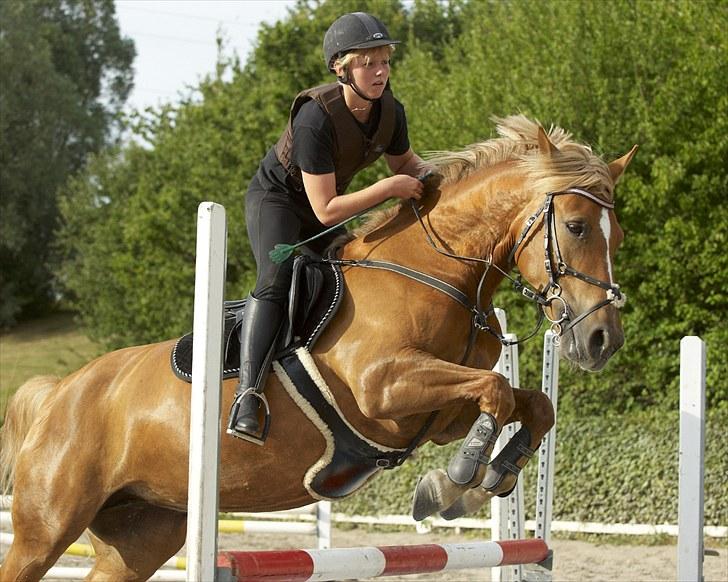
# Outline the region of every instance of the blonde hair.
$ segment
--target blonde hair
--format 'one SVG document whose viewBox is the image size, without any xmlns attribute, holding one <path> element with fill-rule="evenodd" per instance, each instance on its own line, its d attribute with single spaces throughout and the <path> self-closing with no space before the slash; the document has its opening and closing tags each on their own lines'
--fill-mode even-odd
<svg viewBox="0 0 728 582">
<path fill-rule="evenodd" d="M 334 61 L 334 67 L 341 66 L 346 71 L 354 59 L 359 58 L 365 59 L 366 65 L 375 55 L 386 52 L 387 56 L 391 56 L 395 50 L 395 45 L 391 44 L 365 49 L 356 49 L 343 55 Z"/>
</svg>

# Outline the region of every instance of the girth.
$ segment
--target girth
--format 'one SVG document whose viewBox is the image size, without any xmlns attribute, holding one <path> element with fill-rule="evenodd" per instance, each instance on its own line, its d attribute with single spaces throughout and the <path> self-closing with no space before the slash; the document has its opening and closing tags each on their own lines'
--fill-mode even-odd
<svg viewBox="0 0 728 582">
<path fill-rule="evenodd" d="M 328 462 L 317 462 L 306 475 L 305 487 L 319 498 L 330 499 L 340 499 L 349 495 L 365 484 L 374 474 L 382 469 L 390 469 L 400 465 L 409 455 L 409 449 L 395 449 L 376 444 L 356 431 L 343 416 L 328 388 L 324 385 L 318 385 L 324 381 L 312 367 L 313 361 L 307 351 L 301 348 L 286 355 L 276 362 L 274 368 L 285 388 L 298 404 L 303 398 L 311 407 L 299 405 L 329 441 Z"/>
</svg>

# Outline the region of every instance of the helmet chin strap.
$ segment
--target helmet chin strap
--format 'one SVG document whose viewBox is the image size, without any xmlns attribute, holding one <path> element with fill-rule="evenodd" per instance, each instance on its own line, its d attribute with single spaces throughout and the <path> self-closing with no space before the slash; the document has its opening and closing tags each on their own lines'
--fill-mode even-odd
<svg viewBox="0 0 728 582">
<path fill-rule="evenodd" d="M 337 76 L 338 81 L 343 84 L 349 85 L 356 94 L 361 98 L 371 103 L 372 103 L 378 100 L 378 98 L 374 99 L 368 97 L 364 95 L 356 85 L 353 80 L 350 79 L 348 73 L 341 76 Z"/>
<path fill-rule="evenodd" d="M 378 97 L 377 99 L 373 99 L 366 96 L 362 93 L 353 81 L 350 81 L 348 84 L 354 91 L 358 96 L 367 101 L 371 103 L 372 103 L 378 100 Z"/>
</svg>

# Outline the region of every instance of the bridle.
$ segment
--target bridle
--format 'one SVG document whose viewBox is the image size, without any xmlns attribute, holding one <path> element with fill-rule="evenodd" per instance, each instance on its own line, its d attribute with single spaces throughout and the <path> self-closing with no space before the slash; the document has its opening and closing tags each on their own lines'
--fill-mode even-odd
<svg viewBox="0 0 728 582">
<path fill-rule="evenodd" d="M 544 232 L 544 266 L 549 280 L 545 288 L 539 292 L 529 288 L 518 279 L 514 279 L 507 275 L 524 297 L 537 303 L 543 315 L 551 324 L 552 333 L 560 337 L 597 310 L 612 304 L 618 309 L 623 307 L 627 298 L 621 291 L 619 285 L 598 279 L 569 266 L 563 258 L 556 233 L 555 211 L 553 201 L 557 195 L 576 194 L 610 210 L 614 208 L 614 203 L 606 201 L 585 190 L 578 188 L 570 188 L 563 191 L 548 193 L 543 205 L 533 214 L 528 219 L 508 258 L 508 264 L 514 264 L 519 249 L 539 217 L 543 214 Z M 597 303 L 574 319 L 569 318 L 571 311 L 567 302 L 561 295 L 559 280 L 563 276 L 571 276 L 589 284 L 604 289 L 607 297 L 602 301 Z M 549 316 L 547 309 L 556 301 L 560 301 L 563 307 L 560 316 L 555 319 Z"/>
<path fill-rule="evenodd" d="M 534 337 L 542 325 L 544 318 L 548 320 L 557 341 L 577 324 L 596 311 L 611 304 L 618 308 L 623 307 L 627 298 L 621 291 L 619 285 L 598 279 L 575 269 L 568 265 L 562 255 L 555 229 L 555 211 L 553 201 L 556 196 L 568 194 L 579 195 L 607 209 L 614 209 L 614 203 L 606 201 L 585 190 L 578 188 L 570 188 L 563 191 L 547 193 L 543 205 L 527 219 L 523 229 L 508 257 L 506 265 L 514 265 L 517 254 L 540 216 L 543 216 L 544 230 L 544 266 L 549 280 L 544 289 L 537 291 L 522 282 L 521 277 L 514 277 L 492 261 L 492 256 L 487 259 L 457 255 L 440 249 L 430 235 L 414 200 L 410 200 L 413 211 L 423 230 L 429 244 L 439 253 L 456 260 L 479 262 L 486 265 L 477 287 L 476 304 L 469 307 L 473 313 L 472 328 L 490 333 L 498 338 L 503 345 L 522 343 Z M 482 305 L 482 289 L 487 276 L 492 267 L 512 282 L 514 288 L 524 297 L 538 306 L 539 314 L 535 329 L 518 341 L 509 340 L 487 323 L 487 319 L 494 311 L 492 302 L 485 310 Z M 570 318 L 571 308 L 562 296 L 559 281 L 561 276 L 572 276 L 591 285 L 598 286 L 606 291 L 606 299 L 597 303 L 574 319 Z M 561 315 L 557 318 L 552 318 L 547 311 L 556 300 L 562 303 Z M 468 352 L 474 341 L 472 332 Z"/>
</svg>

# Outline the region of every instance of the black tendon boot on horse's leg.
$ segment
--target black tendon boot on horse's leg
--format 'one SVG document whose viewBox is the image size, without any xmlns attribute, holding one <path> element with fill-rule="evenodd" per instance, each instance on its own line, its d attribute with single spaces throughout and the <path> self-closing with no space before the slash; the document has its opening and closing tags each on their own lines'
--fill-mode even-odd
<svg viewBox="0 0 728 582">
<path fill-rule="evenodd" d="M 504 447 L 488 467 L 484 478 L 480 486 L 484 490 L 502 497 L 508 497 L 515 487 L 521 468 L 517 463 L 524 458 L 526 464 L 536 451 L 530 448 L 531 434 L 527 427 L 522 426 Z M 509 475 L 512 479 L 512 485 L 510 481 Z"/>
<path fill-rule="evenodd" d="M 493 416 L 482 411 L 479 417 L 472 426 L 456 454 L 451 460 L 448 466 L 447 474 L 451 481 L 459 485 L 474 485 L 479 467 L 487 465 L 489 460 L 488 453 L 495 444 L 498 434 L 497 422 Z"/>
<path fill-rule="evenodd" d="M 486 412 L 481 412 L 455 455 L 450 462 L 446 473 L 441 470 L 431 471 L 417 482 L 413 499 L 412 513 L 415 520 L 420 521 L 430 515 L 447 509 L 468 489 L 477 485 L 483 477 L 483 472 L 479 470 L 487 465 L 489 453 L 497 440 L 498 432 L 498 424 L 494 417 Z"/>
<path fill-rule="evenodd" d="M 240 379 L 232 405 L 226 433 L 262 446 L 265 441 L 270 423 L 270 415 L 267 401 L 262 392 L 265 386 L 267 375 L 275 350 L 276 339 L 280 330 L 283 317 L 283 308 L 276 303 L 255 298 L 251 293 L 246 304 L 241 327 L 239 331 L 240 345 Z M 265 408 L 265 421 L 262 430 L 258 417 L 261 401 Z"/>
<path fill-rule="evenodd" d="M 516 486 L 521 467 L 518 463 L 522 461 L 524 466 L 534 454 L 534 450 L 530 448 L 531 434 L 527 427 L 522 426 L 487 467 L 485 476 L 479 486 L 464 493 L 458 500 L 445 510 L 440 512 L 441 517 L 447 520 L 455 519 L 475 512 L 489 499 L 495 495 L 502 497 L 508 497 Z"/>
</svg>

